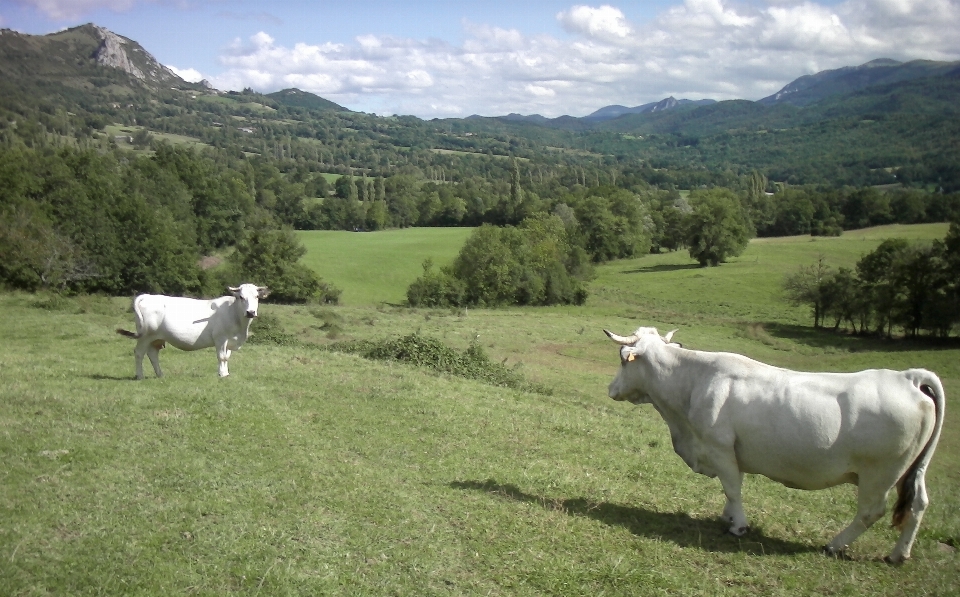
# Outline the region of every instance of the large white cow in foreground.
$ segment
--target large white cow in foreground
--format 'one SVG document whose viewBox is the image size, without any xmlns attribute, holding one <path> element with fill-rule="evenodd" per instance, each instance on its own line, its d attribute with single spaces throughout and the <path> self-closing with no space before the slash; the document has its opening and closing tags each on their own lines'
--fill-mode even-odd
<svg viewBox="0 0 960 597">
<path fill-rule="evenodd" d="M 231 295 L 209 300 L 144 294 L 134 298 L 133 305 L 136 321 L 136 333 L 117 328 L 117 333 L 137 340 L 135 351 L 136 379 L 144 379 L 142 362 L 144 355 L 148 356 L 158 377 L 162 376 L 159 361 L 159 351 L 168 342 L 181 350 L 190 351 L 216 346 L 219 363 L 219 377 L 228 377 L 228 361 L 232 351 L 240 348 L 249 336 L 249 328 L 258 311 L 259 300 L 268 296 L 269 289 L 251 284 L 243 284 L 238 287 L 228 287 Z"/>
<path fill-rule="evenodd" d="M 846 483 L 858 485 L 858 509 L 855 519 L 826 546 L 828 553 L 839 554 L 884 514 L 888 494 L 895 485 L 899 495 L 892 522 L 902 533 L 888 560 L 897 564 L 908 558 L 928 500 L 923 479 L 941 433 L 945 399 L 941 382 L 935 374 L 919 368 L 904 371 L 870 370 L 853 373 L 817 373 L 797 372 L 767 365 L 737 354 L 688 350 L 670 342 L 674 331 L 661 338 L 655 328 L 640 328 L 629 338 L 603 331 L 620 346 L 621 368 L 608 388 L 611 399 L 652 404 L 668 425 L 675 451 L 693 471 L 720 479 L 727 500 L 722 517 L 731 523 L 729 531 L 738 536 L 749 530 L 741 499 L 743 473 L 760 474 L 792 488 L 814 490 Z"/>
</svg>

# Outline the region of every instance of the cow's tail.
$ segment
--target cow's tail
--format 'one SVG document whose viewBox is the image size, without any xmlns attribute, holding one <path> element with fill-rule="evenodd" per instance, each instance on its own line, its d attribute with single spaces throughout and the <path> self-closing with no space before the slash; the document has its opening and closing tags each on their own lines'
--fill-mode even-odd
<svg viewBox="0 0 960 597">
<path fill-rule="evenodd" d="M 935 408 L 935 426 L 928 442 L 897 484 L 898 498 L 894 507 L 892 517 L 892 526 L 900 530 L 906 520 L 924 477 L 926 470 L 935 450 L 941 433 L 945 410 L 945 395 L 941 382 L 937 376 L 929 371 L 919 370 L 914 380 L 921 392 L 933 400 Z"/>
<path fill-rule="evenodd" d="M 143 318 L 139 302 L 140 296 L 135 296 L 132 302 L 132 308 L 135 314 L 137 332 L 135 333 L 118 327 L 115 331 L 119 334 L 126 337 L 134 339 L 139 339 L 142 334 L 142 327 Z"/>
</svg>

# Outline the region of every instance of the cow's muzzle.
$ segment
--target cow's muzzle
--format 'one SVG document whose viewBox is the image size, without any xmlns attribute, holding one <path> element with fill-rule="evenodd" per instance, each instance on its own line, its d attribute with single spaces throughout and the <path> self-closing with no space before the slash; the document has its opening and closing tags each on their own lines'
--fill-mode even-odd
<svg viewBox="0 0 960 597">
<path fill-rule="evenodd" d="M 255 311 L 249 310 L 247 311 L 246 312 L 246 317 L 251 319 L 257 317 L 257 312 Z"/>
</svg>

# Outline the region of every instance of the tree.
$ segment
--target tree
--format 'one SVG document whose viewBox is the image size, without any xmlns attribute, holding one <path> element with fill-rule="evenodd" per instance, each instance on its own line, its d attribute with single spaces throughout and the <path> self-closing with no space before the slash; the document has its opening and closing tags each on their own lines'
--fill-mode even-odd
<svg viewBox="0 0 960 597">
<path fill-rule="evenodd" d="M 336 180 L 334 185 L 336 197 L 343 199 L 357 200 L 357 189 L 352 175 L 343 175 Z"/>
<path fill-rule="evenodd" d="M 585 282 L 592 273 L 586 254 L 581 247 L 569 244 L 563 221 L 557 216 L 542 215 L 524 220 L 519 228 L 509 227 L 499 228 L 486 224 L 479 227 L 468 238 L 452 265 L 434 273 L 431 261 L 424 262 L 424 273 L 408 288 L 407 295 L 409 304 L 416 306 L 479 305 L 489 306 L 514 305 L 582 304 L 587 298 Z"/>
<path fill-rule="evenodd" d="M 754 232 L 748 217 L 735 194 L 727 189 L 714 189 L 691 193 L 690 200 L 692 211 L 686 218 L 686 242 L 691 257 L 697 260 L 701 266 L 717 266 L 731 257 L 740 255 L 747 246 Z"/>
<path fill-rule="evenodd" d="M 291 228 L 276 229 L 268 218 L 262 218 L 248 229 L 229 258 L 231 273 L 237 279 L 231 282 L 233 286 L 245 281 L 267 286 L 271 289 L 271 299 L 280 303 L 338 302 L 340 290 L 322 281 L 313 270 L 300 263 L 299 259 L 306 253 L 306 249 L 296 237 Z"/>
<path fill-rule="evenodd" d="M 902 273 L 902 265 L 909 247 L 907 239 L 886 239 L 872 252 L 863 257 L 856 265 L 857 273 L 863 287 L 865 297 L 872 309 L 877 332 L 884 333 L 888 336 L 892 335 L 892 328 L 897 319 L 897 312 L 902 306 L 904 289 L 899 279 Z"/>
<path fill-rule="evenodd" d="M 787 277 L 784 282 L 783 287 L 788 301 L 797 306 L 810 305 L 814 318 L 814 328 L 821 327 L 825 315 L 832 307 L 831 295 L 829 291 L 833 278 L 826 263 L 825 256 L 821 254 L 814 265 L 800 267 L 798 272 Z"/>
</svg>

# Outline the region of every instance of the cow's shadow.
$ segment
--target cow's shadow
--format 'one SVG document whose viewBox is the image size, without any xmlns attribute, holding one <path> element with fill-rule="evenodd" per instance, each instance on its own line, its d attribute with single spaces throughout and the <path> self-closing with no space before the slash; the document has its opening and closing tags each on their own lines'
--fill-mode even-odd
<svg viewBox="0 0 960 597">
<path fill-rule="evenodd" d="M 840 349 L 849 352 L 893 352 L 954 350 L 960 347 L 960 339 L 954 337 L 948 338 L 939 338 L 924 336 L 917 338 L 897 338 L 891 339 L 873 335 L 857 335 L 834 331 L 829 328 L 816 329 L 812 327 L 786 324 L 775 322 L 763 323 L 763 328 L 769 335 L 819 349 Z"/>
<path fill-rule="evenodd" d="M 607 502 L 594 502 L 582 497 L 563 499 L 556 499 L 525 493 L 514 484 L 501 484 L 492 479 L 484 481 L 456 481 L 449 484 L 451 488 L 485 492 L 501 498 L 539 505 L 546 509 L 562 511 L 571 516 L 587 517 L 611 526 L 621 526 L 637 536 L 670 541 L 680 546 L 698 548 L 715 552 L 751 553 L 757 555 L 790 554 L 817 552 L 820 548 L 812 545 L 766 536 L 760 529 L 751 529 L 744 537 L 737 537 L 725 532 L 726 525 L 719 519 L 696 519 L 684 513 L 658 512 L 635 506 L 628 506 Z"/>
<path fill-rule="evenodd" d="M 696 264 L 660 264 L 654 265 L 640 267 L 633 269 L 624 269 L 618 273 L 625 274 L 652 273 L 675 271 L 693 269 L 702 269 L 703 266 Z"/>
<path fill-rule="evenodd" d="M 85 377 L 97 381 L 138 381 L 134 375 L 126 376 L 117 376 L 101 374 L 89 374 Z"/>
</svg>

